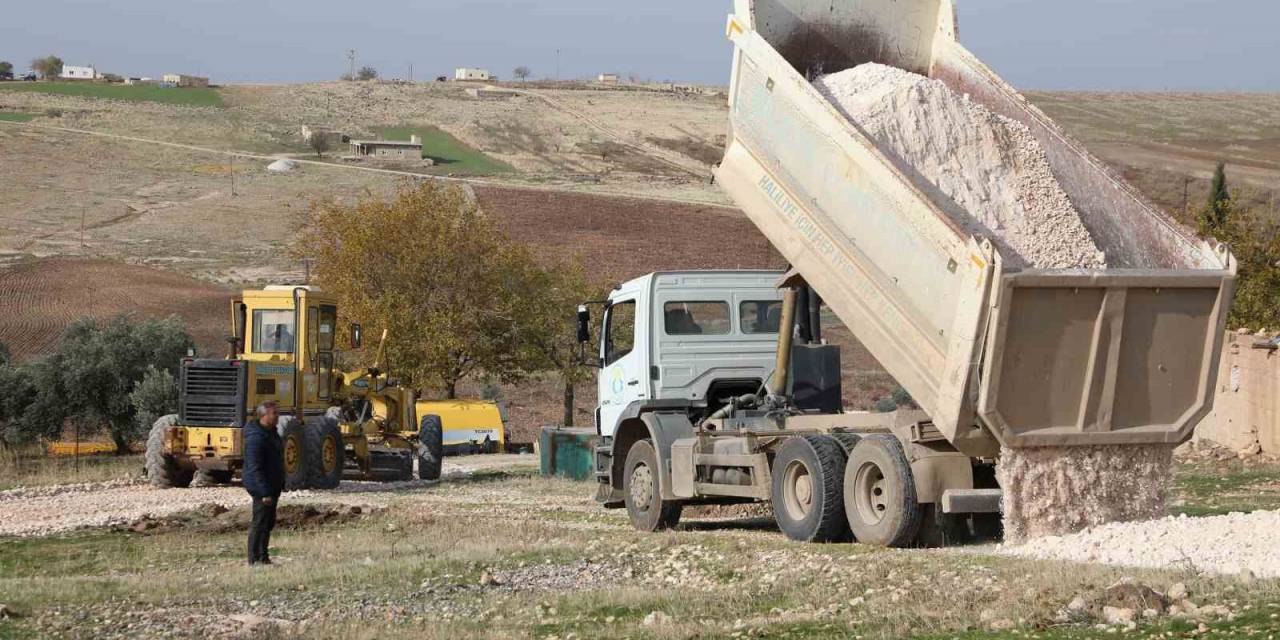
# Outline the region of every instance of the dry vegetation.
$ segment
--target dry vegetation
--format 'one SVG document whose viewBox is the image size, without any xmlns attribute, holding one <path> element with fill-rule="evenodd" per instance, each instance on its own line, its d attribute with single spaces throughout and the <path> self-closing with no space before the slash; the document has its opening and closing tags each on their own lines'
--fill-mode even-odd
<svg viewBox="0 0 1280 640">
<path fill-rule="evenodd" d="M 1050 639 L 1110 636 L 1097 628 L 1107 587 L 1127 575 L 1164 592 L 1181 582 L 1205 613 L 1179 619 L 1165 617 L 1139 622 L 1126 638 L 1265 637 L 1279 628 L 1280 588 L 1273 579 L 1244 584 L 1233 578 L 1212 578 L 1182 569 L 1138 570 L 992 557 L 980 554 L 882 550 L 858 545 L 810 545 L 789 542 L 765 520 L 688 519 L 675 533 L 637 534 L 621 512 L 601 510 L 590 501 L 590 485 L 530 476 L 528 460 L 511 467 L 473 472 L 433 486 L 371 488 L 342 498 L 364 501 L 362 513 L 329 519 L 333 507 L 317 505 L 315 517 L 282 527 L 273 538 L 277 566 L 254 570 L 242 565 L 243 513 L 202 507 L 184 514 L 139 519 L 133 527 L 98 528 L 54 537 L 0 539 L 0 599 L 14 616 L 0 622 L 0 637 L 126 637 L 489 638 L 582 638 L 620 636 L 641 638 L 846 637 L 878 638 L 1031 637 Z M 285 504 L 296 508 L 308 498 L 285 495 Z M 1077 597 L 1086 605 L 1077 611 L 1067 607 Z"/>
</svg>

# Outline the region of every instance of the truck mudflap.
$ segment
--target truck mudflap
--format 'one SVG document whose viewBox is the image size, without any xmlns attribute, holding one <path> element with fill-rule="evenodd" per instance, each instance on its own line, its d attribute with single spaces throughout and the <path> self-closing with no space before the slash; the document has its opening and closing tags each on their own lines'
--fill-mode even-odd
<svg viewBox="0 0 1280 640">
<path fill-rule="evenodd" d="M 1226 318 L 1232 295 L 1236 266 L 1228 251 L 1220 247 L 1226 271 L 1113 270 L 1100 273 L 1028 271 L 1002 276 L 986 342 L 978 412 L 981 420 L 1004 446 L 1014 447 L 1182 443 L 1211 408 Z"/>
</svg>

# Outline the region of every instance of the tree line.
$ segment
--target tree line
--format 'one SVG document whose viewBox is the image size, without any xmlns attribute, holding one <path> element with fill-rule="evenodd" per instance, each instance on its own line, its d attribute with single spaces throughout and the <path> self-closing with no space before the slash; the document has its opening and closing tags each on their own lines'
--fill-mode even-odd
<svg viewBox="0 0 1280 640">
<path fill-rule="evenodd" d="M 107 432 L 120 453 L 128 452 L 129 446 L 146 434 L 157 417 L 176 411 L 178 398 L 176 380 L 181 360 L 194 345 L 180 317 L 139 320 L 129 315 L 121 315 L 101 324 L 85 317 L 72 322 L 63 333 L 54 352 L 22 363 L 14 362 L 7 347 L 0 343 L 0 404 L 0 445 L 7 448 L 44 440 L 57 440 L 71 428 L 85 437 Z"/>
</svg>

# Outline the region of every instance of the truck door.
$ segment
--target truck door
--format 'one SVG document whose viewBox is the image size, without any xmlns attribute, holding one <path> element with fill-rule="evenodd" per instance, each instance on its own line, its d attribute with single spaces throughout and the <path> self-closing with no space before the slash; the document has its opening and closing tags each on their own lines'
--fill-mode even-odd
<svg viewBox="0 0 1280 640">
<path fill-rule="evenodd" d="M 646 373 L 647 348 L 638 329 L 642 323 L 637 322 L 638 300 L 633 296 L 616 298 L 605 311 L 600 349 L 601 369 L 598 379 L 598 427 L 601 435 L 610 436 L 614 433 L 620 416 L 627 406 L 636 400 L 646 398 L 648 394 L 648 377 Z"/>
</svg>

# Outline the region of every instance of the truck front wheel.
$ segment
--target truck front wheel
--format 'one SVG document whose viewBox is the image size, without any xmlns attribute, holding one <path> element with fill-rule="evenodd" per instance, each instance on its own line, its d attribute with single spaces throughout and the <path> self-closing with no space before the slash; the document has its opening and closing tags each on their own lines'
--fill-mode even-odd
<svg viewBox="0 0 1280 640">
<path fill-rule="evenodd" d="M 667 501 L 662 499 L 658 479 L 659 467 L 655 450 L 650 440 L 639 440 L 630 448 L 625 463 L 623 475 L 625 503 L 631 522 L 637 530 L 651 532 L 674 527 L 679 522 L 682 506 L 678 501 Z"/>
<path fill-rule="evenodd" d="M 793 540 L 808 542 L 832 542 L 848 540 L 850 536 L 847 519 L 844 512 L 843 492 L 846 456 L 842 445 L 833 437 L 822 435 L 809 435 L 790 438 L 778 451 L 773 465 L 771 494 L 775 520 L 783 533 Z"/>
</svg>

